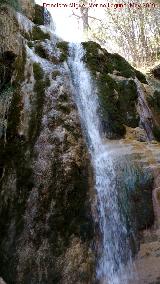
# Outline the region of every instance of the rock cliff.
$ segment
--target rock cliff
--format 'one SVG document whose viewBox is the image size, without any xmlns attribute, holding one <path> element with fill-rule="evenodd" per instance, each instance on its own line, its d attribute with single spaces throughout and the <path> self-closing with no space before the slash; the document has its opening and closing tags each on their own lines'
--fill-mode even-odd
<svg viewBox="0 0 160 284">
<path fill-rule="evenodd" d="M 67 64 L 68 50 L 68 43 L 60 41 L 48 26 L 42 26 L 45 22 L 42 8 L 31 1 L 21 1 L 17 12 L 9 5 L 0 5 L 1 40 L 0 45 L 0 160 L 0 226 L 1 230 L 0 243 L 0 275 L 7 284 L 47 284 L 60 283 L 64 284 L 81 283 L 86 284 L 95 283 L 95 248 L 98 240 L 96 236 L 98 225 L 93 219 L 96 214 L 94 210 L 95 194 L 93 190 L 93 174 L 89 154 L 85 143 L 77 109 L 74 99 L 71 75 Z M 146 80 L 144 75 L 132 67 L 119 54 L 111 54 L 94 42 L 84 42 L 83 46 L 85 51 L 84 61 L 88 67 L 97 85 L 100 104 L 99 112 L 101 117 L 103 131 L 105 135 L 104 139 L 111 139 L 111 144 L 117 146 L 118 140 L 127 147 L 131 145 L 131 152 L 118 155 L 117 168 L 117 185 L 120 192 L 120 203 L 128 206 L 121 206 L 128 225 L 128 230 L 134 257 L 138 250 L 140 254 L 136 261 L 141 266 L 140 273 L 140 283 L 148 283 L 142 272 L 147 260 L 147 254 L 142 260 L 139 238 L 146 248 L 148 240 L 146 235 L 150 234 L 155 254 L 159 241 L 158 227 L 159 217 L 159 157 L 157 153 L 159 148 L 160 135 L 159 100 L 159 92 L 153 90 Z M 150 281 L 154 281 L 160 277 L 157 271 L 156 277 L 151 277 Z M 155 257 L 154 262 L 157 266 L 159 259 Z M 47 24 L 52 21 L 47 20 Z M 146 143 L 150 140 L 151 144 Z"/>
<path fill-rule="evenodd" d="M 48 29 L 44 31 L 32 22 L 24 15 L 17 13 L 10 7 L 4 6 L 1 9 L 2 32 L 4 36 L 2 43 L 2 49 L 0 63 L 1 119 L 1 150 L 0 167 L 1 171 L 0 212 L 0 223 L 1 229 L 0 246 L 1 250 L 0 257 L 1 270 L 0 274 L 7 283 L 91 283 L 94 259 L 92 248 L 93 230 L 90 206 L 90 185 L 91 169 L 81 129 L 77 110 L 73 100 L 68 69 L 61 57 L 60 51 L 56 46 L 57 38 L 51 40 L 52 35 Z M 26 5 L 22 7 L 28 15 L 28 9 Z M 4 25 L 8 21 L 7 31 Z M 46 54 L 46 59 L 42 53 Z"/>
</svg>

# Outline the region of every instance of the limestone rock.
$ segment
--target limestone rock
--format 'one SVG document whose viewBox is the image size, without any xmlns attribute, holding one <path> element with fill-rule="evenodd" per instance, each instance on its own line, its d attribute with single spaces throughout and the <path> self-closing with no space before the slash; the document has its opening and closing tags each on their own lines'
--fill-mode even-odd
<svg viewBox="0 0 160 284">
<path fill-rule="evenodd" d="M 12 9 L 1 10 L 3 22 L 9 21 L 8 32 L 13 34 L 8 39 L 4 24 L 1 29 L 4 33 L 3 42 L 3 48 L 0 77 L 1 88 L 5 92 L 11 85 L 13 90 L 9 108 L 4 116 L 7 120 L 7 128 L 6 133 L 0 136 L 0 176 L 1 180 L 0 201 L 0 223 L 2 232 L 0 246 L 1 276 L 9 283 L 17 284 L 26 283 L 40 284 L 67 283 L 73 278 L 80 283 L 87 284 L 91 281 L 94 263 L 94 251 L 90 248 L 93 237 L 93 223 L 91 215 L 89 186 L 91 169 L 87 151 L 82 132 L 77 109 L 73 100 L 71 84 L 67 66 L 61 56 L 60 50 L 56 44 L 56 39 L 51 41 L 48 29 L 44 27 L 45 32 L 21 14 L 18 21 Z M 34 49 L 37 45 L 37 41 L 43 46 L 45 58 Z M 29 1 L 24 2 L 23 10 L 30 14 Z M 75 258 L 78 253 L 77 265 L 74 265 L 74 248 L 76 248 Z M 9 66 L 6 78 L 3 78 L 3 70 Z M 6 59 L 6 54 L 14 56 Z M 72 242 L 72 238 L 76 243 Z"/>
<path fill-rule="evenodd" d="M 0 284 L 6 284 L 6 283 L 0 276 Z"/>
<path fill-rule="evenodd" d="M 34 12 L 34 8 L 35 2 L 34 0 L 25 0 L 25 1 L 23 0 L 19 0 L 20 6 L 22 10 L 22 11 L 29 19 L 33 19 Z"/>
<path fill-rule="evenodd" d="M 155 78 L 159 80 L 160 80 L 160 65 L 159 65 L 155 67 L 151 70 L 151 71 Z"/>
</svg>

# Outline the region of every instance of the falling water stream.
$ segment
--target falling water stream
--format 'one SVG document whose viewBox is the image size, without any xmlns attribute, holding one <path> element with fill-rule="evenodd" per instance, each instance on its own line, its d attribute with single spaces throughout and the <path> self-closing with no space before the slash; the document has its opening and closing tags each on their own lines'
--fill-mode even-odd
<svg viewBox="0 0 160 284">
<path fill-rule="evenodd" d="M 99 116 L 98 112 L 99 108 L 97 90 L 92 78 L 83 61 L 84 51 L 81 44 L 70 44 L 70 49 L 69 66 L 71 70 L 71 74 L 75 91 L 75 96 L 82 124 L 85 134 L 93 165 L 95 180 L 95 187 L 97 195 L 97 207 L 101 237 L 101 248 L 97 262 L 97 279 L 104 284 L 117 284 L 128 283 L 128 275 L 124 266 L 124 260 L 127 259 L 128 263 L 131 263 L 131 255 L 129 246 L 127 240 L 127 230 L 123 221 L 118 204 L 118 194 L 116 173 L 114 169 L 114 160 L 109 151 L 109 146 L 103 142 L 103 135 Z"/>
</svg>

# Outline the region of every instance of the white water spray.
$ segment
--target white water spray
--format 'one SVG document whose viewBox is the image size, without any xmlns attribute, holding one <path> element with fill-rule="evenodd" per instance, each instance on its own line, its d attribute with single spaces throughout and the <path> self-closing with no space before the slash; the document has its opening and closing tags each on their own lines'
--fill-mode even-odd
<svg viewBox="0 0 160 284">
<path fill-rule="evenodd" d="M 95 185 L 97 196 L 97 209 L 99 217 L 99 222 L 101 234 L 101 248 L 97 263 L 97 279 L 104 284 L 123 284 L 128 283 L 128 275 L 124 263 L 128 261 L 130 267 L 131 262 L 131 254 L 128 242 L 127 230 L 118 204 L 117 182 L 116 173 L 114 169 L 114 160 L 112 155 L 109 151 L 109 146 L 103 142 L 103 134 L 101 130 L 101 125 L 98 112 L 99 108 L 97 90 L 92 78 L 83 61 L 84 51 L 82 45 L 78 44 L 70 44 L 70 49 L 69 66 L 71 70 L 71 74 L 75 91 L 75 96 L 82 124 L 85 134 L 89 150 L 91 155 L 95 178 Z"/>
</svg>

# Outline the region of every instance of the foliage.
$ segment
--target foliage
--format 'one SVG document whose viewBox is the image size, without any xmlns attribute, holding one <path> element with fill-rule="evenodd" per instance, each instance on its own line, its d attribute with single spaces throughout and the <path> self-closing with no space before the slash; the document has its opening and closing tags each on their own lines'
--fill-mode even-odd
<svg viewBox="0 0 160 284">
<path fill-rule="evenodd" d="M 152 64 L 157 61 L 160 51 L 160 30 L 159 25 L 160 9 L 154 7 L 154 2 L 149 4 L 148 0 L 140 0 L 136 3 L 132 2 L 129 0 L 118 0 L 114 5 L 112 0 L 109 0 L 103 9 L 103 13 L 99 13 L 97 17 L 96 8 L 86 8 L 80 9 L 80 15 L 75 14 L 77 21 L 81 21 L 84 30 L 84 34 L 88 33 L 88 39 L 98 42 L 110 52 L 115 52 L 121 54 L 128 61 L 136 67 L 145 67 Z M 81 0 L 82 3 L 89 3 L 89 0 Z M 120 3 L 123 7 L 119 8 L 115 7 Z M 96 5 L 93 0 L 93 5 Z"/>
</svg>

